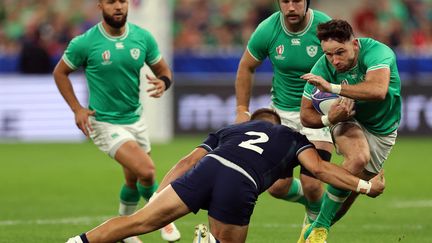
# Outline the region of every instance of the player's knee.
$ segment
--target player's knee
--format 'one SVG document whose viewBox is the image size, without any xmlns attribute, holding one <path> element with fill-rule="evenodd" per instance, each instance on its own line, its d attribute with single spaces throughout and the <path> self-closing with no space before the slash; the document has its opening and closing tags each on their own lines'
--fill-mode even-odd
<svg viewBox="0 0 432 243">
<path fill-rule="evenodd" d="M 369 162 L 371 158 L 369 153 L 367 152 L 361 152 L 356 154 L 353 156 L 348 157 L 350 158 L 346 158 L 342 166 L 353 174 L 357 175 L 357 174 L 361 173 L 366 166 Z"/>
<path fill-rule="evenodd" d="M 153 181 L 155 177 L 155 167 L 153 166 L 148 166 L 148 167 L 140 169 L 137 176 L 140 181 Z"/>
<path fill-rule="evenodd" d="M 289 190 L 290 184 L 291 183 L 280 183 L 276 182 L 267 190 L 270 195 L 276 198 L 284 198 L 287 194 Z"/>
</svg>

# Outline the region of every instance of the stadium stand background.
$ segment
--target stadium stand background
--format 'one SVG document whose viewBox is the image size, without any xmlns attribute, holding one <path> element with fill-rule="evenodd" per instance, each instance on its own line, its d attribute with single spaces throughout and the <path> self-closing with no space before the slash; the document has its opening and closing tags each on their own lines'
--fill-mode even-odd
<svg viewBox="0 0 432 243">
<path fill-rule="evenodd" d="M 275 11 L 275 0 L 239 0 L 235 1 L 223 0 L 177 0 L 173 2 L 173 48 L 174 52 L 173 65 L 176 79 L 174 103 L 175 107 L 175 132 L 180 133 L 204 132 L 233 121 L 235 102 L 233 84 L 238 62 L 250 35 L 259 22 Z M 414 135 L 432 135 L 432 0 L 371 0 L 351 1 L 329 0 L 312 0 L 312 8 L 324 11 L 334 18 L 342 18 L 350 20 L 354 27 L 358 36 L 369 36 L 384 42 L 394 49 L 398 57 L 398 65 L 402 77 L 404 97 L 404 119 L 400 130 L 401 134 Z M 22 83 L 21 74 L 49 74 L 71 38 L 84 31 L 99 21 L 99 15 L 95 13 L 94 2 L 83 0 L 66 1 L 44 0 L 1 0 L 0 5 L 0 78 L 4 83 L 10 76 Z M 271 67 L 267 61 L 258 70 L 252 103 L 253 109 L 268 104 L 269 100 L 268 93 L 271 80 Z M 3 109 L 0 106 L 0 137 L 15 137 L 14 128 L 17 118 L 4 104 L 15 102 L 12 94 L 1 100 Z M 81 92 L 85 98 L 85 85 L 82 85 Z"/>
</svg>

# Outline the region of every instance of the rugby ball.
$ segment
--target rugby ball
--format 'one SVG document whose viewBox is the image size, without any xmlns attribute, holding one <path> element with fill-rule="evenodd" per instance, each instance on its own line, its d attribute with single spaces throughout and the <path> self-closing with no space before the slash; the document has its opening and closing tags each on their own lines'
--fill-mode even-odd
<svg viewBox="0 0 432 243">
<path fill-rule="evenodd" d="M 327 115 L 329 110 L 331 106 L 339 97 L 339 95 L 331 93 L 319 91 L 321 90 L 318 89 L 316 87 L 311 97 L 313 106 L 319 113 L 323 115 Z"/>
</svg>

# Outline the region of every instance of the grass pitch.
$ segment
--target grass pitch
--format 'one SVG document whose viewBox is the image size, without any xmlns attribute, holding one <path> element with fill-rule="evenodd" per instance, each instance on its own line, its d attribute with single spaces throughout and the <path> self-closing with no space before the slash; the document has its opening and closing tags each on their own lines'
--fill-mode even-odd
<svg viewBox="0 0 432 243">
<path fill-rule="evenodd" d="M 0 144 L 0 243 L 31 242 L 64 242 L 70 237 L 86 231 L 98 225 L 108 218 L 117 215 L 119 189 L 122 182 L 122 173 L 119 165 L 101 152 L 90 142 L 79 144 Z M 328 241 L 332 243 L 360 242 L 432 242 L 432 181 L 431 177 L 432 163 L 429 152 L 432 147 L 432 138 L 399 138 L 385 166 L 386 184 L 386 192 L 375 200 L 362 195 L 347 215 L 332 228 Z M 303 206 L 274 199 L 265 192 L 258 201 L 252 220 L 247 241 L 252 243 L 283 242 L 296 242 L 300 231 L 304 213 Z M 152 154 L 158 169 L 157 176 L 159 181 L 176 161 L 193 149 L 205 136 L 199 137 L 178 137 L 170 144 L 154 144 Z M 196 215 L 190 214 L 176 222 L 182 234 L 182 242 L 192 242 L 194 226 L 199 223 L 207 223 L 207 216 L 204 210 Z M 162 242 L 158 231 L 139 237 L 145 242 Z M 340 161 L 340 157 L 333 160 Z"/>
</svg>

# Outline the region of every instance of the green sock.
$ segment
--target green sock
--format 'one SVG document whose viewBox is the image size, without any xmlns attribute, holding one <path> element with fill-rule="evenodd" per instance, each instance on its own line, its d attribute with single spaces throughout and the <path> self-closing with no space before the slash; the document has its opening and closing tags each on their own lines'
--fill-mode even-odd
<svg viewBox="0 0 432 243">
<path fill-rule="evenodd" d="M 300 180 L 297 178 L 293 178 L 289 191 L 282 199 L 287 201 L 296 202 L 300 203 L 307 207 L 308 203 L 307 200 L 304 195 L 303 192 Z"/>
<path fill-rule="evenodd" d="M 328 185 L 326 194 L 325 193 L 321 210 L 314 224 L 314 227 L 324 227 L 329 230 L 332 221 L 342 204 L 347 198 L 350 195 L 351 191 L 349 191 L 338 189 L 330 185 Z"/>
<path fill-rule="evenodd" d="M 136 189 L 131 188 L 124 184 L 121 189 L 120 192 L 120 201 L 119 214 L 122 215 L 128 215 L 132 214 L 135 210 L 139 201 L 140 197 L 138 190 Z"/>
<path fill-rule="evenodd" d="M 323 201 L 323 197 L 321 197 L 318 201 L 312 202 L 308 202 L 308 204 L 306 207 L 307 215 L 309 223 L 313 223 L 316 219 L 318 215 L 320 212 L 321 206 Z"/>
<path fill-rule="evenodd" d="M 140 184 L 142 183 L 137 182 L 137 187 L 140 195 L 147 201 L 148 201 L 153 194 L 157 189 L 158 187 L 158 183 L 156 181 L 150 186 L 145 186 Z"/>
</svg>

